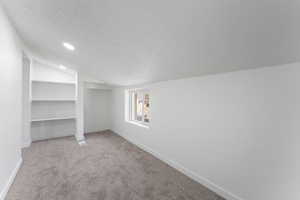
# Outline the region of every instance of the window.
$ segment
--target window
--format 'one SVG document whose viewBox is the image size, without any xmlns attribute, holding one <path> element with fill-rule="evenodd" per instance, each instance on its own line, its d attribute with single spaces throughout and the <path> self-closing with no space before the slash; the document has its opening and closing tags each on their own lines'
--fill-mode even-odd
<svg viewBox="0 0 300 200">
<path fill-rule="evenodd" d="M 127 99 L 128 97 L 128 110 L 126 118 L 129 120 L 127 121 L 135 122 L 143 125 L 148 126 L 150 122 L 150 99 L 149 90 L 139 89 L 137 90 L 130 90 L 129 89 Z"/>
</svg>

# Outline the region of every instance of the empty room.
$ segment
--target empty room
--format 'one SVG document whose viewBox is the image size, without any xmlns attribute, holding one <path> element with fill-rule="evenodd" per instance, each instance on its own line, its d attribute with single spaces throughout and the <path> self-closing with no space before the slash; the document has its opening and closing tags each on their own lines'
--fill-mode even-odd
<svg viewBox="0 0 300 200">
<path fill-rule="evenodd" d="M 0 0 L 0 193 L 0 200 L 300 200 L 300 0 L 150 0 Z"/>
</svg>

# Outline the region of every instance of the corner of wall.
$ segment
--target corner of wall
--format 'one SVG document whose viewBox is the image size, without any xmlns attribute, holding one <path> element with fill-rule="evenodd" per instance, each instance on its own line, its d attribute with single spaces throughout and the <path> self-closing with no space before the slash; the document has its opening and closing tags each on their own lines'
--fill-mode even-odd
<svg viewBox="0 0 300 200">
<path fill-rule="evenodd" d="M 16 166 L 12 172 L 3 189 L 0 194 L 0 200 L 5 200 L 5 198 L 10 188 L 13 183 L 16 176 L 21 166 L 23 161 L 22 156 L 17 163 Z"/>
</svg>

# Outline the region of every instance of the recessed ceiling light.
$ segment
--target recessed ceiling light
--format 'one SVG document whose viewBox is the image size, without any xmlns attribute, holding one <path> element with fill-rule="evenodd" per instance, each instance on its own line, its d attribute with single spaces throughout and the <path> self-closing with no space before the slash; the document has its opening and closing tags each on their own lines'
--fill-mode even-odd
<svg viewBox="0 0 300 200">
<path fill-rule="evenodd" d="M 62 70 L 66 70 L 68 68 L 63 65 L 59 65 L 59 68 Z"/>
<path fill-rule="evenodd" d="M 72 44 L 65 42 L 63 42 L 63 46 L 67 49 L 71 51 L 74 51 L 75 49 L 75 48 Z"/>
</svg>

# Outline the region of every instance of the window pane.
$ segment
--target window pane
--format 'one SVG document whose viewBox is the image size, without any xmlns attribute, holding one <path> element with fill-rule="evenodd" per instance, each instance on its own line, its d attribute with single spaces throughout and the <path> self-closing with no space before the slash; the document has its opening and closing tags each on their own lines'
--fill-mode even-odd
<svg viewBox="0 0 300 200">
<path fill-rule="evenodd" d="M 137 97 L 136 106 L 137 107 L 136 114 L 136 120 L 138 121 L 142 121 L 143 111 L 143 96 L 141 94 L 137 93 Z"/>
<path fill-rule="evenodd" d="M 148 122 L 150 122 L 149 115 L 150 108 L 148 107 L 150 107 L 149 94 L 145 94 L 144 97 L 144 122 L 150 123 Z"/>
<path fill-rule="evenodd" d="M 136 120 L 136 116 L 137 104 L 136 105 L 137 99 L 137 94 L 134 92 L 132 92 L 131 101 L 131 110 L 132 108 L 131 112 L 131 116 L 130 120 Z"/>
</svg>

